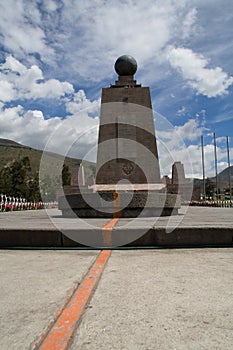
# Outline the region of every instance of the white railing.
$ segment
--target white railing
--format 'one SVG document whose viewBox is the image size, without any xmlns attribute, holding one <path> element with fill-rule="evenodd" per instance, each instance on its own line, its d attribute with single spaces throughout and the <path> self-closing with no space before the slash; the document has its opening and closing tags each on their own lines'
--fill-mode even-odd
<svg viewBox="0 0 233 350">
<path fill-rule="evenodd" d="M 216 207 L 226 207 L 233 208 L 233 200 L 226 200 L 221 199 L 217 200 L 208 200 L 196 201 L 192 201 L 188 203 L 184 203 L 193 206 L 199 206 Z"/>
<path fill-rule="evenodd" d="M 14 211 L 25 210 L 34 210 L 48 208 L 56 208 L 57 206 L 57 202 L 45 202 L 41 201 L 37 202 L 28 201 L 24 198 L 18 197 L 8 196 L 4 194 L 0 194 L 0 212 Z"/>
</svg>

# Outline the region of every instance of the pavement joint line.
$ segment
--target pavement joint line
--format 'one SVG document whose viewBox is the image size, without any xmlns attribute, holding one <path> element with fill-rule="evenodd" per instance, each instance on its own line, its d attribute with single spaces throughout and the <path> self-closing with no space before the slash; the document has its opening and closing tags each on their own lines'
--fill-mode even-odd
<svg viewBox="0 0 233 350">
<path fill-rule="evenodd" d="M 67 350 L 74 334 L 81 322 L 82 317 L 91 299 L 94 292 L 97 287 L 112 250 L 106 249 L 108 250 L 102 250 L 93 264 L 90 268 L 80 284 L 73 287 L 72 291 L 67 298 L 65 304 L 55 313 L 54 320 L 50 326 L 48 326 L 47 331 L 42 334 L 38 342 L 34 343 L 33 349 L 48 350 Z M 113 228 L 117 223 L 120 217 L 115 217 L 102 227 L 102 232 L 106 232 L 111 234 Z"/>
</svg>

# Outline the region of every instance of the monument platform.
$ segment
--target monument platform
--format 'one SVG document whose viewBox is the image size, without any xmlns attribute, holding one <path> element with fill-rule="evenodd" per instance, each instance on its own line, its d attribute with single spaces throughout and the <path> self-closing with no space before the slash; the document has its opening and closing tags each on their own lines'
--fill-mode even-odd
<svg viewBox="0 0 233 350">
<path fill-rule="evenodd" d="M 110 218 L 116 216 L 116 214 L 123 218 L 135 218 L 139 216 L 147 217 L 171 215 L 177 214 L 181 204 L 179 195 L 170 194 L 153 190 L 123 191 L 115 192 L 112 190 L 115 185 L 94 185 L 98 187 L 98 192 L 84 192 L 81 194 L 71 194 L 59 198 L 59 209 L 61 210 L 64 217 L 73 217 L 75 213 L 80 218 L 99 218 L 103 217 Z M 106 189 L 104 190 L 99 190 L 99 187 Z M 164 186 L 159 184 L 155 186 Z"/>
<path fill-rule="evenodd" d="M 151 217 L 140 217 L 135 219 L 129 218 L 120 218 L 112 231 L 113 243 L 116 236 L 119 241 L 122 237 L 122 245 L 127 248 L 134 247 L 180 247 L 219 246 L 233 246 L 233 233 L 232 208 L 181 207 L 177 215 L 169 217 L 166 216 L 157 218 Z M 0 213 L 0 247 L 29 247 L 77 248 L 84 247 L 81 243 L 77 243 L 77 238 L 94 237 L 102 238 L 102 229 L 110 220 L 106 218 L 92 218 L 88 219 L 68 218 L 64 218 L 60 210 L 56 209 L 49 209 L 47 210 L 27 211 Z M 124 237 L 128 237 L 128 243 L 124 243 Z M 100 246 L 105 247 L 104 242 L 99 241 Z M 70 238 L 74 233 L 76 241 Z"/>
</svg>

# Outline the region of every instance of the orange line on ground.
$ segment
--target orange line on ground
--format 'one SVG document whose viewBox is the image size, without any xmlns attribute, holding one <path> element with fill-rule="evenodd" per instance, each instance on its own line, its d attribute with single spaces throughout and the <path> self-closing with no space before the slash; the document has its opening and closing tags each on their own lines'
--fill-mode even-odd
<svg viewBox="0 0 233 350">
<path fill-rule="evenodd" d="M 119 219 L 120 218 L 114 218 L 112 219 L 106 224 L 102 227 L 102 230 L 112 230 L 113 228 L 117 223 Z"/>
<path fill-rule="evenodd" d="M 114 205 L 115 209 L 117 209 L 116 213 L 115 211 L 114 214 L 114 218 L 119 218 L 121 213 L 120 210 L 120 193 L 118 192 L 114 192 Z"/>
<path fill-rule="evenodd" d="M 50 330 L 53 326 L 54 323 L 62 313 L 65 307 L 71 299 L 73 296 L 73 295 L 78 288 L 79 283 L 75 283 L 73 287 L 69 293 L 66 299 L 64 304 L 57 310 L 53 317 L 53 321 L 50 322 L 46 330 L 45 330 L 34 344 L 33 350 L 34 349 L 38 349 L 45 339 Z"/>
<path fill-rule="evenodd" d="M 115 192 L 114 193 L 114 206 L 116 210 L 118 211 L 114 212 L 114 218 L 102 227 L 102 233 L 103 241 L 104 245 L 108 247 L 112 246 L 112 230 L 113 228 L 117 223 L 120 217 L 120 197 L 119 193 Z"/>
<path fill-rule="evenodd" d="M 113 228 L 117 223 L 119 219 L 119 217 L 115 218 L 114 218 L 109 222 L 102 227 L 102 231 L 103 243 L 106 247 L 111 247 L 112 245 L 112 230 Z"/>
<path fill-rule="evenodd" d="M 65 306 L 62 312 L 57 320 L 43 341 L 39 349 L 42 350 L 63 350 L 67 349 L 70 341 L 81 320 L 81 318 L 95 289 L 97 286 L 106 264 L 111 253 L 111 249 L 102 251 L 79 287 L 72 297 L 67 306 Z"/>
</svg>

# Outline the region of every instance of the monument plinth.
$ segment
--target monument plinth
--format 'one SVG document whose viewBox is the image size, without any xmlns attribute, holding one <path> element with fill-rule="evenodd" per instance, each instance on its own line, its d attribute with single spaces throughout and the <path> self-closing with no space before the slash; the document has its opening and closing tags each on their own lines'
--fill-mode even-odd
<svg viewBox="0 0 233 350">
<path fill-rule="evenodd" d="M 117 211 L 122 217 L 155 216 L 177 214 L 180 203 L 178 196 L 165 193 L 165 186 L 161 181 L 159 162 L 153 116 L 151 100 L 149 87 L 143 87 L 133 79 L 138 67 L 136 61 L 132 56 L 125 55 L 118 58 L 115 64 L 115 68 L 118 78 L 113 86 L 102 89 L 97 159 L 95 184 L 91 187 L 87 193 L 60 198 L 59 207 L 64 215 L 72 211 L 81 217 L 106 217 L 113 216 Z M 116 191 L 118 195 L 114 195 Z"/>
</svg>

